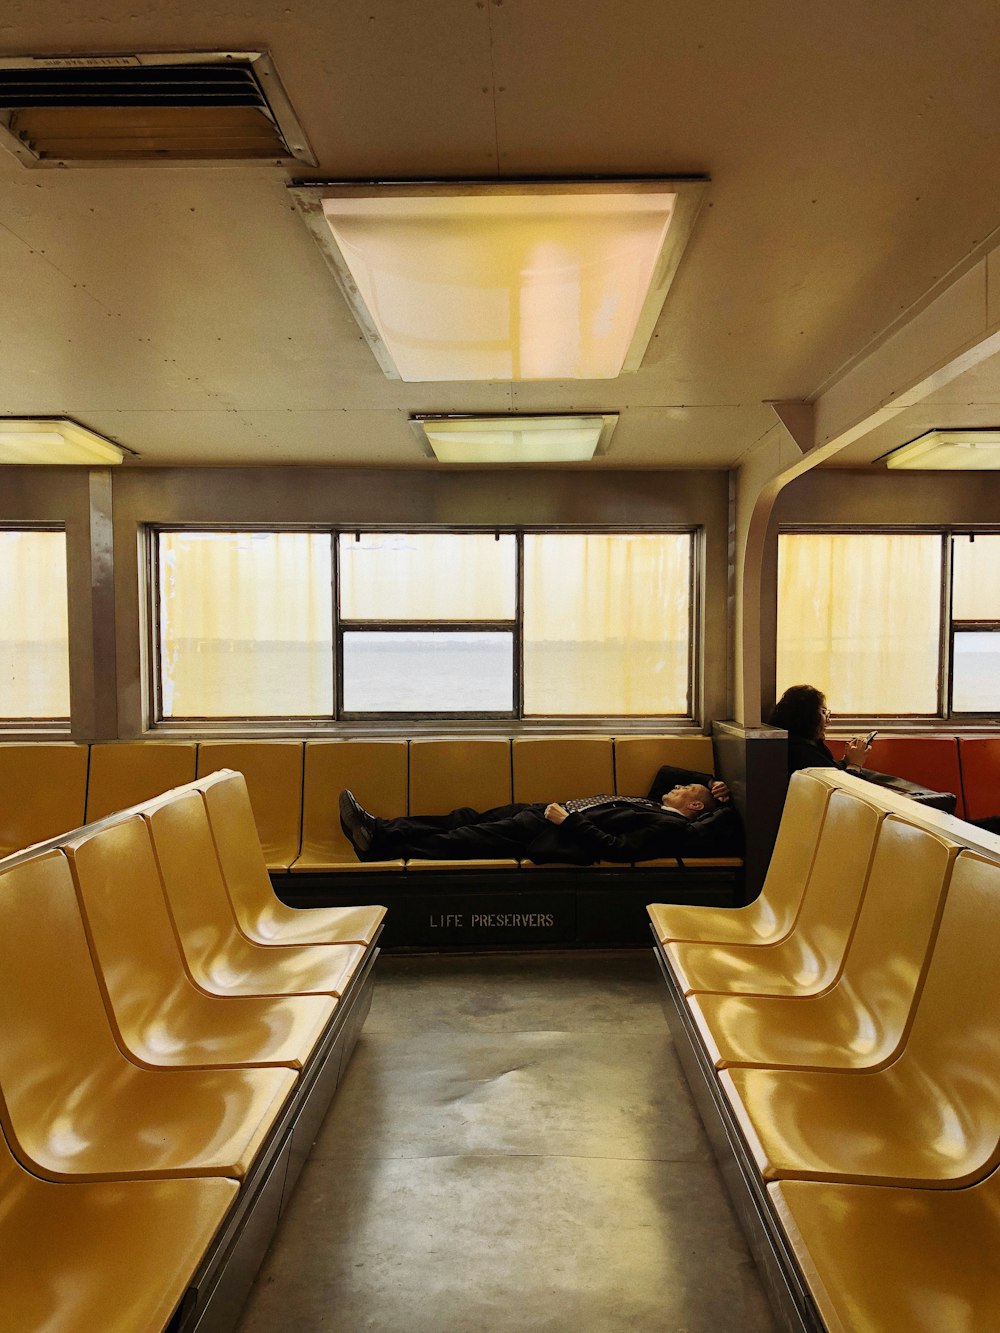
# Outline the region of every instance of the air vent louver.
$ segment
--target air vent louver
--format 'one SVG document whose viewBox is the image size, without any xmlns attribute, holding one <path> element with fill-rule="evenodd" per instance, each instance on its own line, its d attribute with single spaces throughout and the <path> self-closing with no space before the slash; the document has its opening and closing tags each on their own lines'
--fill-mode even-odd
<svg viewBox="0 0 1000 1333">
<path fill-rule="evenodd" d="M 0 138 L 26 165 L 70 165 L 228 160 L 314 160 L 271 63 L 261 52 L 125 56 L 0 58 Z"/>
</svg>

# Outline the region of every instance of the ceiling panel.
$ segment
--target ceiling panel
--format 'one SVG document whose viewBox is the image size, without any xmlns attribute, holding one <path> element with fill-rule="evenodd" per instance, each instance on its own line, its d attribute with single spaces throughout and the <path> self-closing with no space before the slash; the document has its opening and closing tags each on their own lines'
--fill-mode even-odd
<svg viewBox="0 0 1000 1333">
<path fill-rule="evenodd" d="M 145 7 L 109 0 L 98 10 L 38 0 L 9 9 L 0 33 L 4 53 L 268 48 L 320 162 L 313 179 L 710 173 L 713 183 L 639 373 L 593 383 L 403 385 L 382 375 L 290 198 L 284 168 L 26 170 L 0 151 L 0 283 L 4 361 L 0 414 L 69 414 L 138 451 L 144 463 L 329 463 L 435 467 L 415 451 L 406 418 L 411 412 L 620 411 L 612 454 L 596 467 L 731 466 L 772 427 L 767 401 L 812 395 L 1000 223 L 1000 106 L 989 51 L 1000 49 L 1000 8 L 988 0 L 872 6 L 868 0 L 808 6 L 769 0 L 742 11 L 720 11 L 689 0 L 610 6 L 603 0 L 420 0 L 344 0 L 325 6 L 293 0 Z M 854 467 L 934 424 L 992 424 L 1000 377 L 992 361 L 840 455 L 835 464 Z"/>
</svg>

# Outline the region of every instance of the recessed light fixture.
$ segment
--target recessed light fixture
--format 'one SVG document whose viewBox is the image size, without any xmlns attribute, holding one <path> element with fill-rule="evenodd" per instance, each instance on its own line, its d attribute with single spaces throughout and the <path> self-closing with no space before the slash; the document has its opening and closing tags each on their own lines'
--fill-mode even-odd
<svg viewBox="0 0 1000 1333">
<path fill-rule="evenodd" d="M 1000 430 L 988 429 L 950 430 L 933 430 L 884 456 L 886 467 L 894 469 L 931 470 L 1000 470 Z"/>
<path fill-rule="evenodd" d="M 610 379 L 639 367 L 707 187 L 706 179 L 629 181 L 416 183 L 295 185 L 292 193 L 386 375 L 410 382 Z"/>
<path fill-rule="evenodd" d="M 499 417 L 421 416 L 411 418 L 411 424 L 424 444 L 439 462 L 451 464 L 521 464 L 586 462 L 605 450 L 618 418 L 616 414 L 572 416 Z"/>
<path fill-rule="evenodd" d="M 121 464 L 127 452 L 93 432 L 66 418 L 13 419 L 0 417 L 0 465 L 79 465 L 104 466 Z"/>
</svg>

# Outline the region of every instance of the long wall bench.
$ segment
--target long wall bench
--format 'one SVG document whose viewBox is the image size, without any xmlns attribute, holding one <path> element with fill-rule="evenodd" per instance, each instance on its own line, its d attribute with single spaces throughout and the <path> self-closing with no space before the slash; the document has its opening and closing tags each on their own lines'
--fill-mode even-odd
<svg viewBox="0 0 1000 1333">
<path fill-rule="evenodd" d="M 754 896 L 764 878 L 780 811 L 785 762 L 780 742 L 760 741 L 752 759 L 740 729 L 717 722 L 713 736 L 611 735 L 329 740 L 171 741 L 0 744 L 0 782 L 18 797 L 0 809 L 0 854 L 27 846 L 222 768 L 244 773 L 266 862 L 279 897 L 296 906 L 343 906 L 375 900 L 393 908 L 383 943 L 429 947 L 495 945 L 642 944 L 646 938 L 645 906 L 649 901 L 734 906 Z M 478 807 L 596 793 L 643 794 L 661 763 L 719 773 L 732 786 L 746 829 L 745 855 L 626 867 L 533 867 L 526 863 L 358 863 L 338 826 L 337 793 L 347 785 L 377 814 L 438 813 L 462 804 Z M 958 797 L 957 813 L 973 818 L 1000 813 L 1000 736 L 879 737 L 872 755 L 873 765 Z"/>
<path fill-rule="evenodd" d="M 341 1077 L 369 1008 L 384 908 L 298 913 L 273 899 L 244 781 L 238 773 L 219 772 L 0 860 L 0 1175 L 2 1182 L 0 1298 L 4 1327 L 104 1333 L 219 1333 L 232 1327 Z"/>
<path fill-rule="evenodd" d="M 1000 838 L 835 769 L 812 769 L 793 775 L 765 886 L 757 901 L 733 913 L 656 904 L 648 909 L 664 986 L 665 1009 L 678 1053 L 783 1329 L 812 1333 L 977 1333 L 1000 1327 L 1000 1278 L 991 1257 L 1000 1243 L 1000 1098 L 996 1089 L 995 1054 L 1000 1038 Z"/>
<path fill-rule="evenodd" d="M 0 851 L 43 839 L 83 821 L 101 817 L 201 775 L 228 768 L 244 773 L 267 866 L 279 896 L 294 907 L 344 906 L 374 900 L 392 908 L 383 942 L 421 946 L 642 943 L 645 939 L 645 907 L 652 897 L 731 906 L 742 899 L 742 857 L 729 855 L 630 866 L 540 867 L 514 861 L 359 863 L 340 828 L 337 801 L 340 788 L 349 787 L 375 814 L 442 813 L 463 804 L 479 808 L 603 792 L 644 795 L 662 763 L 704 772 L 715 769 L 712 737 L 592 736 L 171 742 L 0 745 L 0 778 L 20 799 L 0 815 Z"/>
</svg>

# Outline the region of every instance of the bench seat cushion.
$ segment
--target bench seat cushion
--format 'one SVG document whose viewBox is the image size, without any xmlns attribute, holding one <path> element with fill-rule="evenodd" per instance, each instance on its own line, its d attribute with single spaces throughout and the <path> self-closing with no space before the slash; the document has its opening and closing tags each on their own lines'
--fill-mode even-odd
<svg viewBox="0 0 1000 1333">
<path fill-rule="evenodd" d="M 236 1181 L 209 1178 L 147 1181 L 56 1183 L 38 1179 L 17 1165 L 0 1135 L 0 1195 L 4 1200 L 0 1239 L 4 1260 L 0 1273 L 0 1304 L 6 1329 L 57 1329 L 62 1333 L 132 1333 L 139 1329 L 159 1330 L 167 1324 L 238 1193 Z"/>
</svg>

